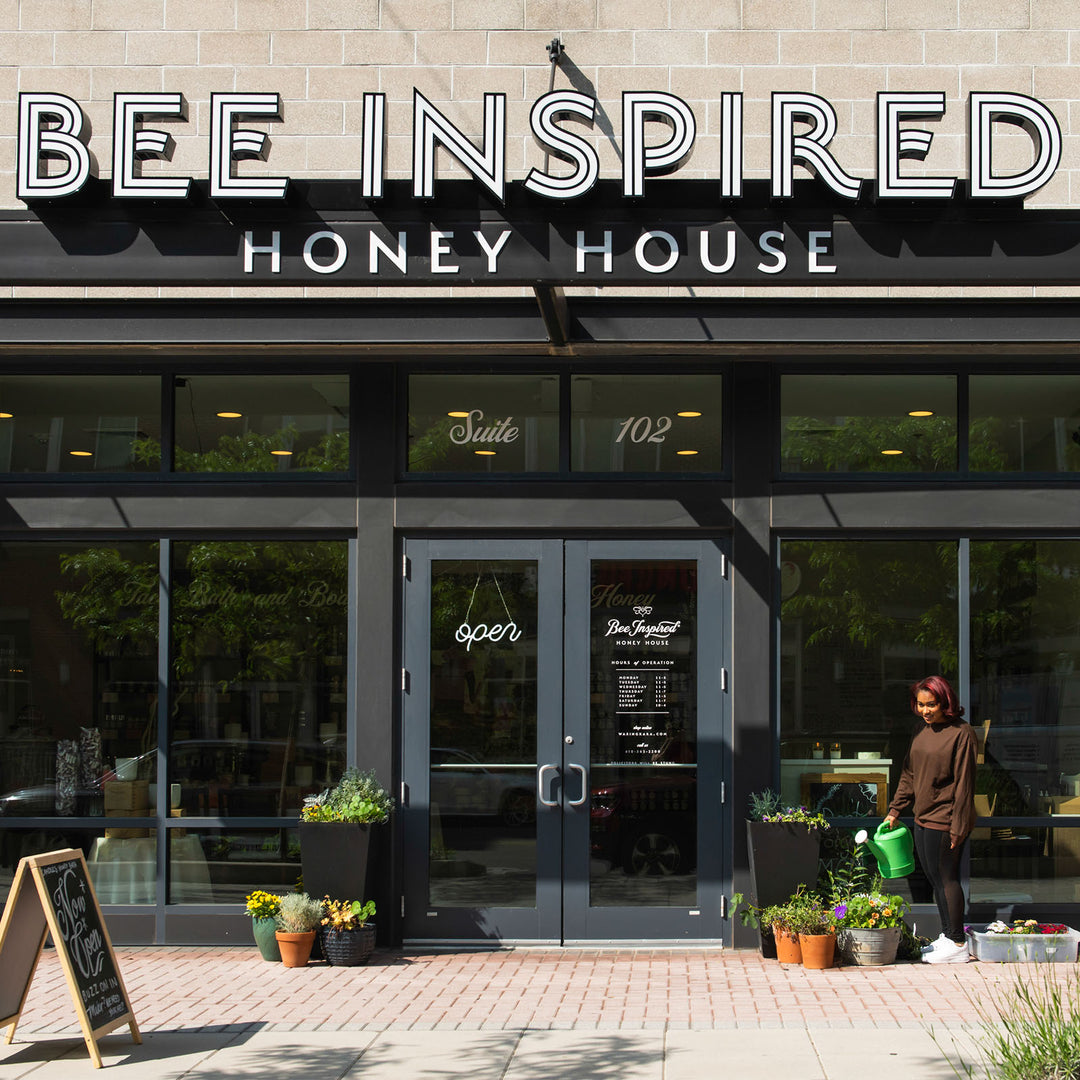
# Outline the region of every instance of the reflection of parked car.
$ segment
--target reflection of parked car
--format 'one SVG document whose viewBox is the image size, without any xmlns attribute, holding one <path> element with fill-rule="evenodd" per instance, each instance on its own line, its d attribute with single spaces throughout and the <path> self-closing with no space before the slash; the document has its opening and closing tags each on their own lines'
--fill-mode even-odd
<svg viewBox="0 0 1080 1080">
<path fill-rule="evenodd" d="M 536 801 L 534 781 L 535 767 L 530 764 L 519 769 L 491 767 L 483 764 L 470 754 L 457 749 L 436 747 L 431 750 L 431 786 L 430 801 L 444 816 L 499 816 L 506 825 L 521 827 L 535 821 Z"/>
<path fill-rule="evenodd" d="M 675 775 L 644 773 L 638 776 L 624 774 L 619 780 L 592 788 L 590 818 L 592 856 L 622 867 L 628 875 L 668 875 L 688 873 L 696 864 L 696 773 L 681 771 Z"/>
</svg>

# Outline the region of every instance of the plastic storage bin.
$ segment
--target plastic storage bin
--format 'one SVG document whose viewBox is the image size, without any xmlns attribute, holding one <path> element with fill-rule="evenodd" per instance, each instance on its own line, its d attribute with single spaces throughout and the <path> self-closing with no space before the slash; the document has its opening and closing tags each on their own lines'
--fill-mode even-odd
<svg viewBox="0 0 1080 1080">
<path fill-rule="evenodd" d="M 966 932 L 970 952 L 978 961 L 1005 963 L 1014 962 L 1073 963 L 1077 961 L 1080 933 L 1068 927 L 1066 933 L 1053 935 L 1033 934 L 987 934 L 985 924 L 980 926 L 970 926 Z"/>
</svg>

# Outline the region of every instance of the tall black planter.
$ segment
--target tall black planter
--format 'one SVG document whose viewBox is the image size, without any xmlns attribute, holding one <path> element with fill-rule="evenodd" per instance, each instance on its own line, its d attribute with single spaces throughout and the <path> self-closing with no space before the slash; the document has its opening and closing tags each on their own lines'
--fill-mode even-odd
<svg viewBox="0 0 1080 1080">
<path fill-rule="evenodd" d="M 372 826 L 353 823 L 331 822 L 301 822 L 299 826 L 304 889 L 311 896 L 318 899 L 328 896 L 336 900 L 366 900 L 366 879 Z"/>
<path fill-rule="evenodd" d="M 786 901 L 802 883 L 811 889 L 815 887 L 818 875 L 820 848 L 820 830 L 799 823 L 747 821 L 747 837 L 751 883 L 751 901 L 760 908 Z"/>
</svg>

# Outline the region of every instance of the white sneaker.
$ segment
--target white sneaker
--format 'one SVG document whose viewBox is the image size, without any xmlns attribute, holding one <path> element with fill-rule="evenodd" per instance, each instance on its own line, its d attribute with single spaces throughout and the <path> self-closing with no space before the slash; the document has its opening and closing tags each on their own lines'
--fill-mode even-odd
<svg viewBox="0 0 1080 1080">
<path fill-rule="evenodd" d="M 922 962 L 931 964 L 952 963 L 965 963 L 971 958 L 966 943 L 958 944 L 948 939 L 943 943 L 939 944 L 933 951 L 925 954 L 921 958 Z"/>
<path fill-rule="evenodd" d="M 927 955 L 940 947 L 944 942 L 951 942 L 943 932 L 931 943 L 922 947 L 920 951 L 923 956 Z"/>
</svg>

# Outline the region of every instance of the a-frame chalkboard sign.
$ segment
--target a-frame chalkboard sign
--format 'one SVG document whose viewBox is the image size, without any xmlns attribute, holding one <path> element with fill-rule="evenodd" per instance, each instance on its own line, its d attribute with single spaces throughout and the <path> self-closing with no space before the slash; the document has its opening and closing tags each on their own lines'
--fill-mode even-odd
<svg viewBox="0 0 1080 1080">
<path fill-rule="evenodd" d="M 5 1042 L 11 1043 L 47 936 L 51 933 L 80 1021 L 81 1029 L 95 1068 L 103 1067 L 97 1039 L 126 1023 L 136 1044 L 142 1041 L 81 850 L 65 849 L 23 858 L 19 863 L 0 925 L 0 1029 L 10 1024 Z"/>
</svg>

